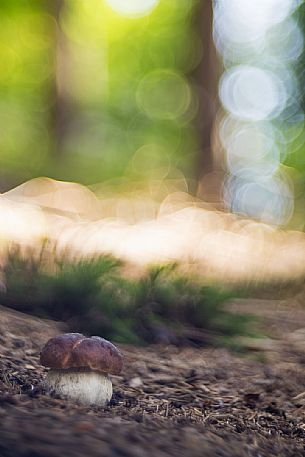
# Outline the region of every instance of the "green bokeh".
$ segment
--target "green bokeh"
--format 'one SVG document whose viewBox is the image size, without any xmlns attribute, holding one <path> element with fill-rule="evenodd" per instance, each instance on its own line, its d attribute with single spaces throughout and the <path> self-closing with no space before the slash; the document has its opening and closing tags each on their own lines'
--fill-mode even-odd
<svg viewBox="0 0 305 457">
<path fill-rule="evenodd" d="M 197 150 L 197 136 L 191 124 L 197 110 L 188 76 L 200 61 L 202 50 L 200 40 L 194 31 L 192 13 L 196 1 L 162 0 L 150 14 L 142 18 L 129 18 L 116 13 L 102 0 L 64 0 L 58 17 L 53 2 L 41 0 L 4 0 L 0 6 L 1 21 L 0 36 L 0 160 L 2 189 L 39 175 L 45 175 L 64 180 L 73 180 L 88 184 L 123 175 L 129 175 L 138 150 L 147 144 L 150 149 L 155 146 L 155 154 L 163 154 L 170 159 L 170 166 L 179 168 L 185 173 L 191 173 L 193 159 Z M 62 103 L 65 111 L 63 119 L 56 120 L 60 124 L 55 128 L 57 103 Z M 56 81 L 59 82 L 59 101 L 56 95 Z M 154 87 L 145 87 L 145 81 L 150 83 Z M 60 146 L 57 137 L 60 130 Z"/>
</svg>

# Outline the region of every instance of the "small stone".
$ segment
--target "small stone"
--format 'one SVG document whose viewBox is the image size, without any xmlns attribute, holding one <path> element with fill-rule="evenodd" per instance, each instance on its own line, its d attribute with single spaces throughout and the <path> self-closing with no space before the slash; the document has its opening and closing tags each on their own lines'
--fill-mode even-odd
<svg viewBox="0 0 305 457">
<path fill-rule="evenodd" d="M 141 378 L 139 377 L 136 377 L 132 378 L 129 382 L 129 387 L 134 388 L 138 388 L 142 386 L 143 384 L 143 382 Z"/>
</svg>

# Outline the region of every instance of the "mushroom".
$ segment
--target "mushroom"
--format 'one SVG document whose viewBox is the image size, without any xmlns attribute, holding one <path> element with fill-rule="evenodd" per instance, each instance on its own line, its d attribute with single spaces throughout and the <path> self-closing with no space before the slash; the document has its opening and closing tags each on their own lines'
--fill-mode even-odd
<svg viewBox="0 0 305 457">
<path fill-rule="evenodd" d="M 107 374 L 118 375 L 122 368 L 122 356 L 119 350 L 110 342 L 98 336 L 87 337 L 78 333 L 67 333 L 50 339 L 43 348 L 40 356 L 41 364 L 50 368 L 46 376 L 45 385 L 48 390 L 52 390 L 71 399 L 84 404 L 93 404 L 101 406 L 105 406 L 110 400 L 112 396 L 112 383 Z"/>
</svg>

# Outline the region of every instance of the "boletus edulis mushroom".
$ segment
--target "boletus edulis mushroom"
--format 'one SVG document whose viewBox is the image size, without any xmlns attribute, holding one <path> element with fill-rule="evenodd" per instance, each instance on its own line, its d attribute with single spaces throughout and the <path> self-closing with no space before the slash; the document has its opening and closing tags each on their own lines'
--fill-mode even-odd
<svg viewBox="0 0 305 457">
<path fill-rule="evenodd" d="M 45 382 L 46 388 L 80 403 L 104 406 L 109 402 L 112 396 L 112 383 L 108 376 L 109 374 L 118 375 L 122 368 L 122 356 L 119 350 L 110 342 L 98 336 L 87 337 L 78 333 L 68 333 L 51 338 L 42 349 L 40 358 L 41 364 L 50 369 L 47 374 Z"/>
</svg>

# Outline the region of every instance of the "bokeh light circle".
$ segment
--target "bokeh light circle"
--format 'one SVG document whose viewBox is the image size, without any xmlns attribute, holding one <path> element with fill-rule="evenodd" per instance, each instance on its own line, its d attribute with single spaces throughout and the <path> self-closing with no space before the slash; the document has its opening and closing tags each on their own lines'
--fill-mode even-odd
<svg viewBox="0 0 305 457">
<path fill-rule="evenodd" d="M 287 99 L 287 95 L 285 87 L 277 76 L 271 72 L 257 67 L 246 65 L 239 65 L 225 72 L 220 82 L 220 98 L 225 108 L 235 116 L 239 118 L 251 121 L 256 121 L 275 118 L 283 109 Z"/>
<path fill-rule="evenodd" d="M 190 105 L 192 96 L 190 87 L 186 79 L 176 72 L 168 70 L 156 70 L 145 76 L 140 82 L 137 90 L 136 97 L 138 107 L 150 118 L 163 120 L 167 119 L 172 120 L 181 117 L 188 109 Z"/>
<path fill-rule="evenodd" d="M 226 144 L 227 156 L 226 154 L 228 170 L 233 174 L 238 175 L 244 168 L 250 168 L 263 175 L 274 173 L 280 165 L 281 160 L 279 147 L 276 143 L 272 129 L 263 129 L 262 126 L 255 124 L 243 125 L 235 129 L 229 137 L 224 139 Z"/>
<path fill-rule="evenodd" d="M 249 216 L 262 221 L 275 225 L 283 225 L 287 223 L 293 214 L 294 206 L 294 196 L 293 189 L 288 180 L 287 176 L 283 175 L 256 176 L 252 176 L 252 181 L 249 176 L 237 177 L 231 176 L 225 181 L 224 188 L 224 200 L 227 206 L 235 213 Z M 249 170 L 250 174 L 253 170 Z"/>
<path fill-rule="evenodd" d="M 160 0 L 106 0 L 110 7 L 116 12 L 120 14 L 132 17 L 140 17 L 144 16 L 148 14 L 156 7 Z"/>
<path fill-rule="evenodd" d="M 142 177 L 153 177 L 163 179 L 168 173 L 170 169 L 170 159 L 168 155 L 166 150 L 162 146 L 155 144 L 145 144 L 138 149 L 134 155 L 132 159 L 132 170 Z"/>
</svg>

